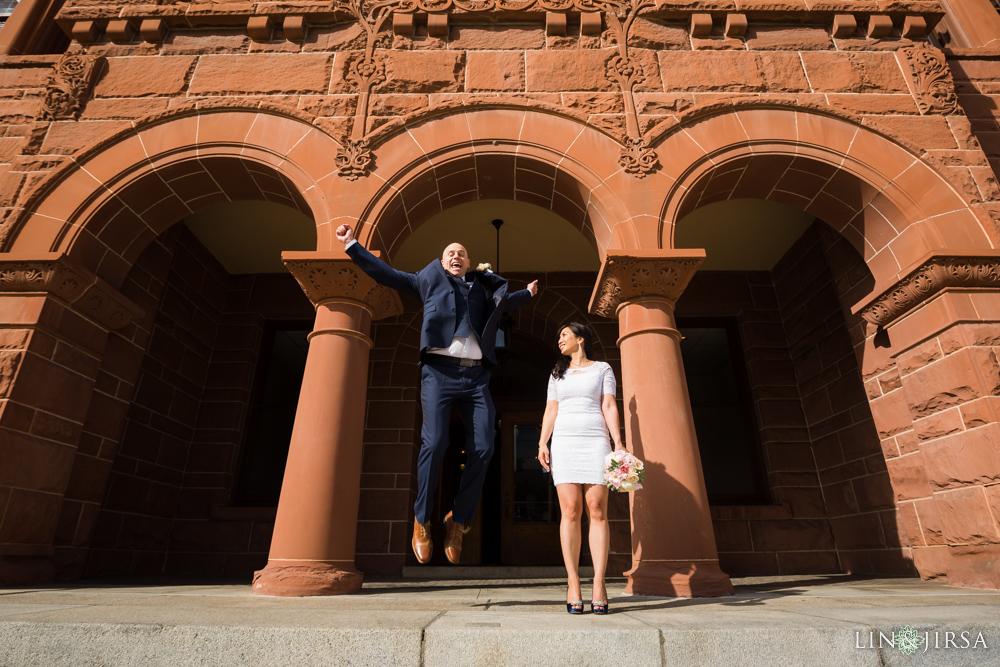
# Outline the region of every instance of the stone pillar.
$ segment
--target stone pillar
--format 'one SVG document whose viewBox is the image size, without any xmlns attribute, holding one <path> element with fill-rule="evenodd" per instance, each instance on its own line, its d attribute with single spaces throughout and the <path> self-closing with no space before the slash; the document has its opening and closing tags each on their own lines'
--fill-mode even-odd
<svg viewBox="0 0 1000 667">
<path fill-rule="evenodd" d="M 703 250 L 608 251 L 589 307 L 592 314 L 619 318 L 625 425 L 629 450 L 645 462 L 646 478 L 643 489 L 630 494 L 633 560 L 626 592 L 639 595 L 699 597 L 731 595 L 734 591 L 729 578 L 720 568 L 680 348 L 680 336 L 674 321 L 674 306 L 705 256 Z"/>
<path fill-rule="evenodd" d="M 948 46 L 971 48 L 995 47 L 1000 45 L 1000 16 L 989 0 L 941 0 L 948 12 L 946 22 L 953 28 L 959 43 L 952 43 Z"/>
<path fill-rule="evenodd" d="M 402 312 L 397 293 L 374 283 L 342 252 L 285 252 L 282 259 L 317 309 L 315 327 L 309 338 L 309 348 L 280 497 L 267 567 L 255 574 L 252 589 L 254 594 L 284 596 L 334 595 L 360 592 L 363 575 L 354 568 L 369 352 L 373 345 L 369 337 L 371 320 Z"/>
<path fill-rule="evenodd" d="M 54 579 L 54 547 L 63 501 L 79 454 L 78 447 L 110 330 L 126 327 L 141 310 L 101 280 L 59 253 L 23 254 L 0 254 L 0 509 L 0 585 L 45 583 Z"/>
<path fill-rule="evenodd" d="M 904 272 L 905 277 L 859 308 L 861 316 L 881 330 L 879 345 L 888 347 L 894 366 L 867 381 L 867 386 L 895 496 L 900 538 L 922 578 L 947 580 L 950 585 L 1000 589 L 1000 480 L 1000 254 L 995 250 L 973 255 L 933 257 Z"/>
</svg>

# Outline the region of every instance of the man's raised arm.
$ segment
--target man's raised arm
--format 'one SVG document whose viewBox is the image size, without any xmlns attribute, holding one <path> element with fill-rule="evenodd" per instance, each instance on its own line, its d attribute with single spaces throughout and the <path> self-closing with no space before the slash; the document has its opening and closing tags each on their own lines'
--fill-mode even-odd
<svg viewBox="0 0 1000 667">
<path fill-rule="evenodd" d="M 345 244 L 345 251 L 363 271 L 378 283 L 404 293 L 411 294 L 420 298 L 417 275 L 396 270 L 374 256 L 355 239 L 351 225 L 341 224 L 335 232 L 336 239 Z"/>
<path fill-rule="evenodd" d="M 536 280 L 527 285 L 526 289 L 516 291 L 508 295 L 505 306 L 504 311 L 509 312 L 528 303 L 538 292 L 538 281 Z"/>
</svg>

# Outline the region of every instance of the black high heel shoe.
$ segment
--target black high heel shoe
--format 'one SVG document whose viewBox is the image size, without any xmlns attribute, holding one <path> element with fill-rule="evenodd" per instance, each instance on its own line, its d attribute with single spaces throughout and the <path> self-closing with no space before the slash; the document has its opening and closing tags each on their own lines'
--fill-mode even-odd
<svg viewBox="0 0 1000 667">
<path fill-rule="evenodd" d="M 607 602 L 591 602 L 591 613 L 596 614 L 605 615 L 609 613 L 609 606 Z"/>
<path fill-rule="evenodd" d="M 566 602 L 567 612 L 571 614 L 583 614 L 583 601 Z"/>
</svg>

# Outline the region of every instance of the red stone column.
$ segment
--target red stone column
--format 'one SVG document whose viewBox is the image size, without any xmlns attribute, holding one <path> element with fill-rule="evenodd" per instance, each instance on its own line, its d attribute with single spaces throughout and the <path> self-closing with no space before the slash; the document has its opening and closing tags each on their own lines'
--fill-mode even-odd
<svg viewBox="0 0 1000 667">
<path fill-rule="evenodd" d="M 285 252 L 282 259 L 316 307 L 316 325 L 309 338 L 309 350 L 290 445 L 267 566 L 254 576 L 252 592 L 260 595 L 297 596 L 346 594 L 361 591 L 362 575 L 354 566 L 362 458 L 362 449 L 369 352 L 373 344 L 369 337 L 371 320 L 402 312 L 397 294 L 374 283 L 341 252 Z"/>
<path fill-rule="evenodd" d="M 879 294 L 858 311 L 871 324 L 881 328 L 877 343 L 888 350 L 894 364 L 866 384 L 895 496 L 899 537 L 922 578 L 947 580 L 948 584 L 981 588 L 1000 588 L 1000 437 L 1000 252 L 989 251 L 982 253 L 933 257 L 903 273 L 905 277 Z"/>
<path fill-rule="evenodd" d="M 141 310 L 104 282 L 59 253 L 23 254 L 0 254 L 0 586 L 50 582 L 55 575 L 54 546 L 65 495 L 79 454 L 78 447 L 110 330 L 126 327 Z"/>
<path fill-rule="evenodd" d="M 626 590 L 630 594 L 695 597 L 731 595 L 734 591 L 728 576 L 720 568 L 680 348 L 680 335 L 674 322 L 674 305 L 705 256 L 702 250 L 612 251 L 607 253 L 590 306 L 592 314 L 619 318 L 625 427 L 630 450 L 645 462 L 646 481 L 642 490 L 630 494 L 633 560 Z"/>
</svg>

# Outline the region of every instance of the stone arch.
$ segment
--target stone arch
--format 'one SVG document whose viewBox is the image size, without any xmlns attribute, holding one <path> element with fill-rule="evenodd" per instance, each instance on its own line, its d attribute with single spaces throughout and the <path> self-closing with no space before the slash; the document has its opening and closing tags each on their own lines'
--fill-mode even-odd
<svg viewBox="0 0 1000 667">
<path fill-rule="evenodd" d="M 422 115 L 399 127 L 376 146 L 375 169 L 369 177 L 351 183 L 339 178 L 330 183 L 329 198 L 347 202 L 347 207 L 334 222 L 356 224 L 361 242 L 391 257 L 415 228 L 433 214 L 454 205 L 483 198 L 508 198 L 536 204 L 563 216 L 589 239 L 602 257 L 607 247 L 632 247 L 631 235 L 622 231 L 632 225 L 628 208 L 606 179 L 622 170 L 618 164 L 620 145 L 612 138 L 577 119 L 544 110 L 493 106 L 449 109 L 431 116 Z"/>
<path fill-rule="evenodd" d="M 64 252 L 116 287 L 122 283 L 133 261 L 154 238 L 180 219 L 210 205 L 244 198 L 286 204 L 317 220 L 318 246 L 330 245 L 321 235 L 329 228 L 330 209 L 316 182 L 335 170 L 330 157 L 338 146 L 327 134 L 293 116 L 255 108 L 214 108 L 202 110 L 188 110 L 164 117 L 154 117 L 78 153 L 66 167 L 53 174 L 37 188 L 14 223 L 14 232 L 5 249 L 16 252 Z"/>
<path fill-rule="evenodd" d="M 932 251 L 948 248 L 992 248 L 990 235 L 964 198 L 946 179 L 902 143 L 838 115 L 809 108 L 783 108 L 771 106 L 731 105 L 691 112 L 658 139 L 657 150 L 666 173 L 674 180 L 662 207 L 658 232 L 660 247 L 673 247 L 674 224 L 688 213 L 703 205 L 733 198 L 750 197 L 781 202 L 813 214 L 849 240 L 868 265 L 878 286 L 893 284 L 904 271 Z"/>
</svg>

